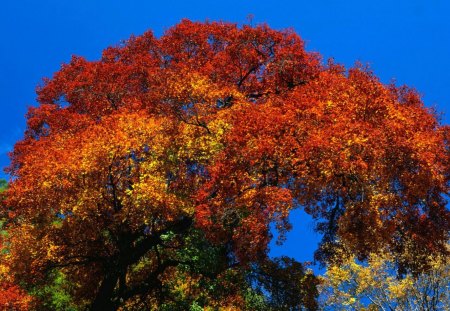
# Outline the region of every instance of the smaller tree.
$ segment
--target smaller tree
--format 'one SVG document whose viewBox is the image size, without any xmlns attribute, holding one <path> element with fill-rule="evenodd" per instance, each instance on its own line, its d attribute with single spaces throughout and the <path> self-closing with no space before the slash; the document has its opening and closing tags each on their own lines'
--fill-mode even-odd
<svg viewBox="0 0 450 311">
<path fill-rule="evenodd" d="M 437 256 L 428 258 L 428 264 L 424 271 L 418 274 L 408 272 L 399 274 L 398 265 L 399 260 L 386 253 L 370 254 L 367 263 L 361 263 L 353 256 L 346 256 L 337 264 L 330 265 L 327 270 L 320 286 L 320 302 L 324 310 L 364 310 L 420 311 L 450 310 L 450 265 L 447 257 Z"/>
</svg>

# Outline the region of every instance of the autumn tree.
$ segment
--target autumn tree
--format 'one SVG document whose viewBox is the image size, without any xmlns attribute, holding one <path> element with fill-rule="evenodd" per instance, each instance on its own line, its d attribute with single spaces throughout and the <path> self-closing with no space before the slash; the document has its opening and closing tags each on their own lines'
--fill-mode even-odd
<svg viewBox="0 0 450 311">
<path fill-rule="evenodd" d="M 264 288 L 272 290 L 269 279 L 290 283 L 291 279 L 277 273 L 297 264 L 274 261 L 269 265 L 267 257 L 271 223 L 283 235 L 290 227 L 287 217 L 293 208 L 303 208 L 317 220 L 317 229 L 325 236 L 316 257 L 325 262 L 343 245 L 362 260 L 382 246 L 394 254 L 405 253 L 404 240 L 411 237 L 416 257 L 402 263 L 402 269 L 417 269 L 416 260 L 426 253 L 444 253 L 450 221 L 444 197 L 448 191 L 448 146 L 447 129 L 439 124 L 434 114 L 424 106 L 418 94 L 409 88 L 383 85 L 370 71 L 359 66 L 348 70 L 335 64 L 322 65 L 319 55 L 305 51 L 303 42 L 292 30 L 276 31 L 265 25 L 240 27 L 227 23 L 196 23 L 184 20 L 157 39 L 149 32 L 106 50 L 98 62 L 75 57 L 37 90 L 39 105 L 28 110 L 25 137 L 15 145 L 8 170 L 12 177 L 7 194 L 6 204 L 9 252 L 7 263 L 15 278 L 32 288 L 48 282 L 49 274 L 62 273 L 72 285 L 70 292 L 75 302 L 92 310 L 161 309 L 167 304 L 189 300 L 196 306 L 242 308 L 247 298 L 259 296 L 246 276 L 258 271 L 275 271 L 259 281 Z M 312 298 L 291 298 L 290 293 L 274 293 L 262 303 L 302 304 L 304 308 L 314 309 L 314 291 L 300 287 L 299 292 L 313 294 Z M 209 283 L 210 292 L 195 286 Z"/>
<path fill-rule="evenodd" d="M 403 275 L 398 274 L 396 261 L 390 254 L 382 252 L 370 254 L 367 263 L 358 262 L 354 256 L 346 257 L 340 265 L 331 265 L 327 270 L 321 284 L 321 302 L 324 310 L 379 310 L 412 311 L 418 310 L 427 311 L 448 310 L 450 306 L 450 265 L 446 257 L 429 255 L 429 267 L 418 274 L 407 273 Z"/>
</svg>

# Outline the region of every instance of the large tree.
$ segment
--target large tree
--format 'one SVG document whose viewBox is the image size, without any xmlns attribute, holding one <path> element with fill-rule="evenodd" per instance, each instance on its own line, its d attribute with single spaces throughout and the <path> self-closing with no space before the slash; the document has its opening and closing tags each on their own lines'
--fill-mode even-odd
<svg viewBox="0 0 450 311">
<path fill-rule="evenodd" d="M 347 70 L 335 64 L 322 65 L 319 55 L 305 51 L 303 42 L 293 31 L 275 31 L 264 25 L 253 27 L 222 23 L 196 23 L 184 20 L 157 39 L 149 32 L 106 50 L 98 62 L 75 57 L 37 90 L 39 106 L 28 110 L 26 137 L 15 145 L 9 170 L 12 177 L 4 211 L 8 214 L 9 246 L 8 264 L 15 277 L 31 287 L 46 281 L 55 270 L 64 274 L 73 286 L 70 290 L 75 300 L 93 310 L 115 310 L 119 308 L 159 308 L 194 295 L 194 303 L 206 306 L 242 306 L 245 299 L 245 284 L 253 286 L 246 276 L 271 266 L 280 271 L 280 261 L 266 264 L 271 223 L 283 234 L 289 228 L 288 215 L 293 208 L 303 208 L 319 221 L 317 229 L 325 235 L 316 257 L 326 262 L 342 244 L 361 259 L 383 246 L 396 255 L 405 252 L 403 240 L 411 237 L 416 254 L 445 252 L 449 223 L 444 197 L 448 191 L 448 149 L 446 128 L 439 125 L 434 114 L 424 106 L 417 93 L 409 88 L 382 85 L 373 74 L 360 66 Z M 287 308 L 299 309 L 308 299 L 297 301 L 274 291 L 266 302 L 282 301 Z M 401 263 L 404 269 L 415 269 L 414 261 Z M 185 284 L 210 284 L 199 290 Z M 289 300 L 301 305 L 288 307 Z M 183 286 L 173 280 L 184 280 Z M 315 309 L 312 301 L 307 308 Z M 267 287 L 270 281 L 260 281 Z"/>
</svg>

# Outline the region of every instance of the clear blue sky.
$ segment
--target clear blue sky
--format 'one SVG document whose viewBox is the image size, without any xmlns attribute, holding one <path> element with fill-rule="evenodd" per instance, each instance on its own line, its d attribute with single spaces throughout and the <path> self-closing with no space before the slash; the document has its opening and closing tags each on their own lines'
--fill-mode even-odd
<svg viewBox="0 0 450 311">
<path fill-rule="evenodd" d="M 28 106 L 35 105 L 35 88 L 43 77 L 49 77 L 74 55 L 82 55 L 89 59 L 98 59 L 103 48 L 127 38 L 132 34 L 138 35 L 151 28 L 158 37 L 168 28 L 184 18 L 201 21 L 208 19 L 245 23 L 249 14 L 253 15 L 253 24 L 264 22 L 277 29 L 293 27 L 306 42 L 308 50 L 320 52 L 325 58 L 334 57 L 336 61 L 350 66 L 356 61 L 368 63 L 384 83 L 395 79 L 398 83 L 415 87 L 422 94 L 427 106 L 434 107 L 444 114 L 442 123 L 450 124 L 450 2 L 446 0 L 383 0 L 373 1 L 319 0 L 313 1 L 295 0 L 283 1 L 241 0 L 211 1 L 87 0 L 2 0 L 0 7 L 0 167 L 8 165 L 7 153 L 21 136 L 25 127 L 24 116 Z M 311 260 L 318 238 L 312 231 L 313 226 L 310 220 L 298 211 L 292 217 L 294 228 L 283 247 L 273 247 L 272 255 L 286 254 L 301 260 Z M 0 177 L 8 177 L 1 172 Z"/>
</svg>

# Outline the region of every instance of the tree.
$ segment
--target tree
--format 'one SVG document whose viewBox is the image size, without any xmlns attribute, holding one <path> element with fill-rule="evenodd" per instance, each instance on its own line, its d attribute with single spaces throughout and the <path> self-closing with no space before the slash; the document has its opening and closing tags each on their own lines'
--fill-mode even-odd
<svg viewBox="0 0 450 311">
<path fill-rule="evenodd" d="M 115 310 L 119 308 L 162 308 L 180 297 L 192 297 L 193 305 L 241 307 L 252 288 L 243 276 L 266 261 L 272 222 L 282 235 L 290 228 L 287 215 L 294 208 L 303 208 L 318 220 L 318 230 L 324 233 L 324 240 L 317 254 L 325 262 L 338 247 L 336 236 L 362 259 L 383 245 L 395 253 L 402 254 L 404 237 L 413 236 L 417 254 L 445 252 L 449 221 L 444 198 L 447 193 L 448 161 L 447 128 L 440 126 L 433 114 L 425 108 L 416 92 L 407 88 L 383 85 L 372 73 L 358 65 L 348 71 L 336 64 L 321 65 L 320 56 L 305 51 L 303 42 L 293 31 L 275 31 L 264 25 L 253 27 L 222 23 L 196 23 L 184 20 L 157 39 L 149 31 L 118 46 L 107 48 L 98 62 L 75 57 L 37 90 L 39 106 L 28 110 L 26 137 L 15 145 L 8 171 L 13 177 L 7 192 L 7 206 L 10 253 L 8 263 L 16 278 L 31 287 L 47 282 L 52 272 L 61 271 L 74 286 L 70 291 L 76 302 L 93 310 Z M 205 291 L 189 296 L 195 289 L 188 286 L 182 290 L 176 280 L 185 280 L 184 286 L 202 280 L 215 283 L 213 295 Z M 212 252 L 215 263 L 205 265 L 205 251 Z M 404 263 L 405 269 L 414 268 L 413 261 Z M 203 254 L 200 260 L 190 253 Z"/>
<path fill-rule="evenodd" d="M 448 310 L 450 306 L 450 266 L 447 258 L 440 256 L 430 256 L 430 267 L 418 274 L 412 274 L 398 275 L 396 263 L 391 255 L 384 253 L 374 254 L 370 256 L 367 264 L 360 263 L 353 257 L 346 258 L 343 264 L 330 266 L 322 280 L 321 289 L 321 298 L 324 310 L 361 310 L 365 308 L 369 310 L 424 311 Z"/>
</svg>

